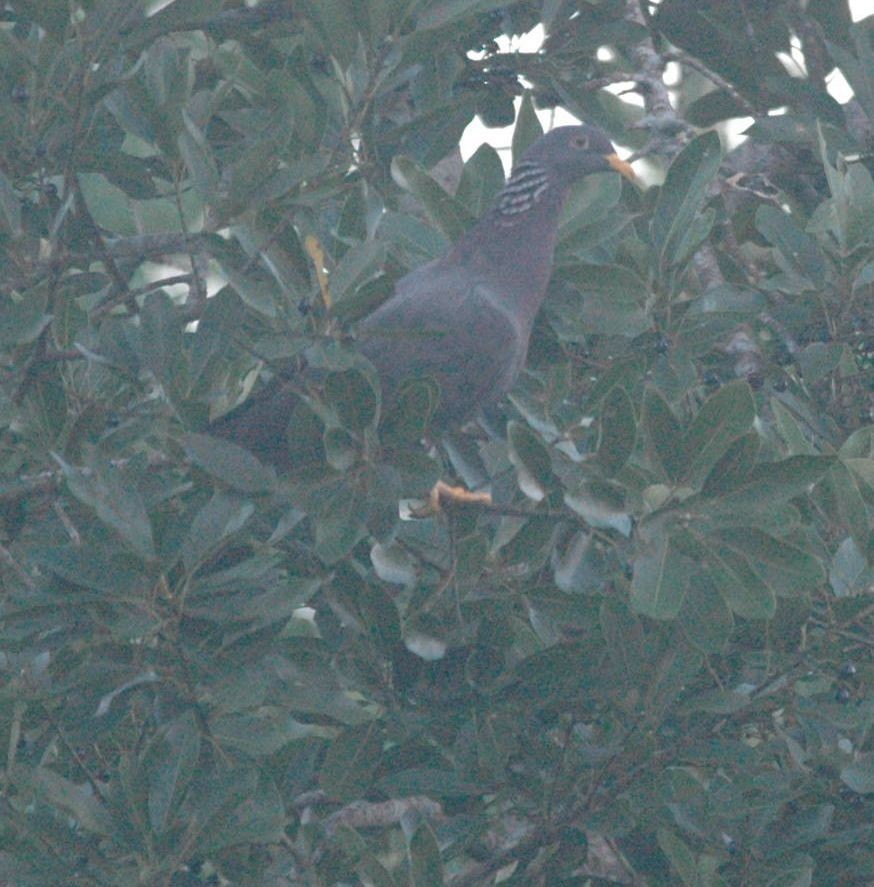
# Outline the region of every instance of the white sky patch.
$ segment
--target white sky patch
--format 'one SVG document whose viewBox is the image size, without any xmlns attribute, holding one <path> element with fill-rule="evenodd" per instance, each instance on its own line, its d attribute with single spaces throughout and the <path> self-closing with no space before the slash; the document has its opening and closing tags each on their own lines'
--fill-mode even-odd
<svg viewBox="0 0 874 887">
<path fill-rule="evenodd" d="M 852 96 L 853 92 L 843 73 L 838 68 L 834 68 L 826 78 L 826 86 L 829 93 L 838 103 L 843 104 L 847 102 Z"/>
<path fill-rule="evenodd" d="M 465 162 L 482 143 L 487 141 L 497 149 L 508 173 L 512 162 L 510 148 L 514 125 L 501 128 L 487 128 L 477 116 L 468 126 L 462 136 L 460 148 Z M 496 40 L 500 53 L 534 53 L 540 50 L 546 37 L 543 25 L 538 25 L 528 33 L 511 37 L 502 34 Z M 799 40 L 794 36 L 790 43 L 790 52 L 776 54 L 790 75 L 800 77 L 805 75 L 804 58 Z M 538 117 L 545 130 L 558 126 L 580 123 L 579 119 L 564 108 L 537 110 Z M 849 100 L 853 93 L 842 72 L 836 68 L 827 76 L 827 88 L 832 97 L 841 104 Z M 729 148 L 743 140 L 742 132 L 752 124 L 753 119 L 745 117 L 727 121 L 720 129 Z M 848 0 L 853 22 L 874 15 L 874 0 Z M 623 102 L 643 106 L 642 96 L 628 91 L 633 83 L 616 83 L 606 87 L 610 92 L 622 96 Z M 678 85 L 681 75 L 680 65 L 672 61 L 666 66 L 665 81 L 669 87 Z M 597 61 L 610 62 L 616 57 L 611 47 L 603 46 L 596 51 Z M 470 58 L 483 59 L 486 53 L 470 53 Z M 517 113 L 521 100 L 516 98 L 515 105 Z M 619 148 L 620 157 L 628 154 Z"/>
<path fill-rule="evenodd" d="M 462 157 L 466 162 L 482 143 L 487 141 L 497 149 L 507 172 L 512 164 L 510 149 L 514 125 L 497 128 L 487 128 L 479 118 L 475 117 L 468 126 L 462 136 L 460 145 Z M 496 41 L 501 53 L 537 53 L 541 48 L 545 38 L 545 31 L 542 25 L 537 25 L 528 33 L 509 38 L 505 35 L 499 36 Z M 540 110 L 536 113 L 545 130 L 555 126 L 579 123 L 579 119 L 561 107 L 554 110 Z M 518 98 L 514 102 L 517 113 L 522 99 Z M 471 58 L 483 58 L 483 53 L 472 53 Z"/>
<path fill-rule="evenodd" d="M 665 68 L 663 80 L 668 87 L 674 87 L 680 84 L 682 69 L 679 63 L 675 61 L 669 61 Z"/>
<path fill-rule="evenodd" d="M 854 22 L 874 14 L 874 5 L 871 0 L 849 0 L 849 4 L 851 16 Z"/>
</svg>

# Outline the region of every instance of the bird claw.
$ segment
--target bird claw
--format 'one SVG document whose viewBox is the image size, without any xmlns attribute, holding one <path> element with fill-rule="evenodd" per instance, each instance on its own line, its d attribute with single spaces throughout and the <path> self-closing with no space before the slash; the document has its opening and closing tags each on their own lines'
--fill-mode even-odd
<svg viewBox="0 0 874 887">
<path fill-rule="evenodd" d="M 429 494 L 427 502 L 420 507 L 411 509 L 409 514 L 416 518 L 425 518 L 432 517 L 440 513 L 448 507 L 492 506 L 492 496 L 486 492 L 471 491 L 459 486 L 453 486 L 441 480 L 434 485 Z"/>
</svg>

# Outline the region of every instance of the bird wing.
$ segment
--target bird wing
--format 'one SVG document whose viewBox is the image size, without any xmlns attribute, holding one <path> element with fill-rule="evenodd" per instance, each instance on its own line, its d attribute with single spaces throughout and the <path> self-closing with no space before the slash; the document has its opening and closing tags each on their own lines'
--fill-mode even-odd
<svg viewBox="0 0 874 887">
<path fill-rule="evenodd" d="M 388 395 L 409 378 L 432 378 L 440 385 L 441 395 L 438 417 L 457 421 L 469 417 L 479 406 L 497 399 L 511 387 L 523 363 L 527 346 L 527 336 L 502 307 L 500 297 L 484 280 L 478 279 L 467 270 L 438 260 L 413 271 L 398 282 L 395 295 L 358 325 L 358 348 L 376 367 Z"/>
<path fill-rule="evenodd" d="M 511 387 L 524 361 L 528 334 L 517 327 L 511 314 L 502 308 L 500 296 L 488 283 L 456 265 L 448 266 L 437 260 L 415 270 L 399 281 L 394 295 L 358 325 L 358 348 L 378 369 L 385 395 L 389 400 L 405 380 L 430 377 L 440 386 L 440 401 L 435 418 L 439 424 L 458 422 L 470 417 L 478 407 L 493 402 Z M 235 410 L 210 425 L 210 434 L 237 442 L 267 462 L 281 468 L 289 467 L 285 431 L 298 394 L 284 378 L 276 378 Z"/>
</svg>

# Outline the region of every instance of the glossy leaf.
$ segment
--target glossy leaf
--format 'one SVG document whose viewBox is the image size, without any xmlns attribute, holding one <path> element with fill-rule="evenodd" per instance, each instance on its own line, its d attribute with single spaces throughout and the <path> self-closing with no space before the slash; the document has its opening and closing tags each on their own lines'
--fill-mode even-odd
<svg viewBox="0 0 874 887">
<path fill-rule="evenodd" d="M 410 887 L 439 887 L 445 883 L 441 858 L 435 835 L 428 823 L 423 822 L 416 829 L 409 841 L 408 850 L 410 869 Z"/>
<path fill-rule="evenodd" d="M 626 463 L 635 447 L 637 428 L 633 406 L 628 396 L 623 389 L 616 387 L 607 396 L 602 406 L 600 436 L 598 446 L 598 457 L 608 475 L 615 475 Z"/>
<path fill-rule="evenodd" d="M 695 139 L 679 154 L 670 167 L 666 180 L 660 191 L 658 203 L 653 216 L 652 229 L 653 242 L 663 268 L 668 268 L 683 258 L 687 251 L 687 240 L 705 201 L 707 186 L 718 170 L 722 157 L 719 139 L 715 133 L 708 133 Z"/>
<path fill-rule="evenodd" d="M 330 745 L 319 775 L 320 784 L 330 797 L 336 800 L 345 801 L 365 795 L 380 759 L 382 746 L 381 732 L 373 723 L 359 727 L 350 727 L 343 731 Z"/>
<path fill-rule="evenodd" d="M 517 477 L 520 488 L 530 497 L 538 501 L 543 498 L 546 492 L 552 485 L 552 473 L 548 452 L 540 440 L 529 427 L 517 422 L 510 422 L 507 429 L 509 447 L 508 455 L 517 472 Z"/>
<path fill-rule="evenodd" d="M 667 528 L 662 525 L 646 533 L 646 542 L 634 560 L 631 599 L 634 609 L 642 614 L 659 619 L 672 619 L 679 613 L 687 592 L 689 582 L 694 571 L 694 564 L 683 552 Z"/>
<path fill-rule="evenodd" d="M 685 465 L 684 448 L 678 445 L 681 439 L 682 431 L 680 423 L 667 402 L 654 388 L 647 388 L 644 395 L 641 426 L 644 434 L 644 445 L 649 459 L 670 480 L 677 480 Z"/>
<path fill-rule="evenodd" d="M 619 267 L 587 267 L 572 271 L 569 276 L 583 295 L 582 306 L 574 306 L 581 323 L 588 332 L 633 338 L 649 329 L 651 325 L 644 303 L 648 287 L 637 275 L 627 269 Z"/>
<path fill-rule="evenodd" d="M 694 485 L 699 485 L 736 439 L 748 431 L 755 417 L 755 408 L 748 384 L 738 381 L 722 387 L 704 402 L 683 436 L 683 447 L 686 453 L 687 467 L 684 472 L 686 479 Z"/>
<path fill-rule="evenodd" d="M 147 561 L 154 557 L 154 538 L 150 519 L 139 491 L 123 477 L 120 470 L 94 457 L 87 469 L 79 469 L 62 462 L 62 469 L 70 492 L 83 504 L 94 510 L 99 520 L 116 532 L 137 556 Z"/>
<path fill-rule="evenodd" d="M 407 157 L 397 156 L 392 163 L 392 174 L 399 185 L 419 199 L 430 221 L 440 229 L 444 235 L 451 240 L 455 240 L 473 223 L 473 217 L 414 161 Z"/>
<path fill-rule="evenodd" d="M 271 468 L 263 465 L 247 450 L 237 445 L 211 436 L 193 433 L 186 436 L 184 441 L 187 454 L 194 463 L 233 489 L 246 493 L 264 493 L 270 491 L 276 483 L 275 471 Z"/>
</svg>

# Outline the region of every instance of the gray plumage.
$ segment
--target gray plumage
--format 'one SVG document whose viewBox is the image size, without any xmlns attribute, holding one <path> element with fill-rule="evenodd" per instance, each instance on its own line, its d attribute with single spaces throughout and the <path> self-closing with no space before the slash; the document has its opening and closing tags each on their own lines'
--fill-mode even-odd
<svg viewBox="0 0 874 887">
<path fill-rule="evenodd" d="M 494 206 L 442 257 L 417 268 L 398 281 L 393 296 L 356 326 L 357 347 L 378 369 L 385 399 L 389 403 L 403 381 L 413 378 L 432 378 L 440 388 L 440 401 L 431 424 L 440 430 L 471 418 L 478 408 L 497 401 L 513 386 L 525 361 L 531 330 L 550 277 L 560 211 L 571 184 L 586 174 L 614 169 L 630 176 L 630 168 L 617 159 L 610 141 L 602 131 L 590 126 L 558 127 L 538 139 L 524 155 L 497 198 Z M 294 396 L 278 379 L 240 408 L 212 425 L 209 432 L 238 442 L 280 469 L 288 467 L 285 431 Z"/>
</svg>

